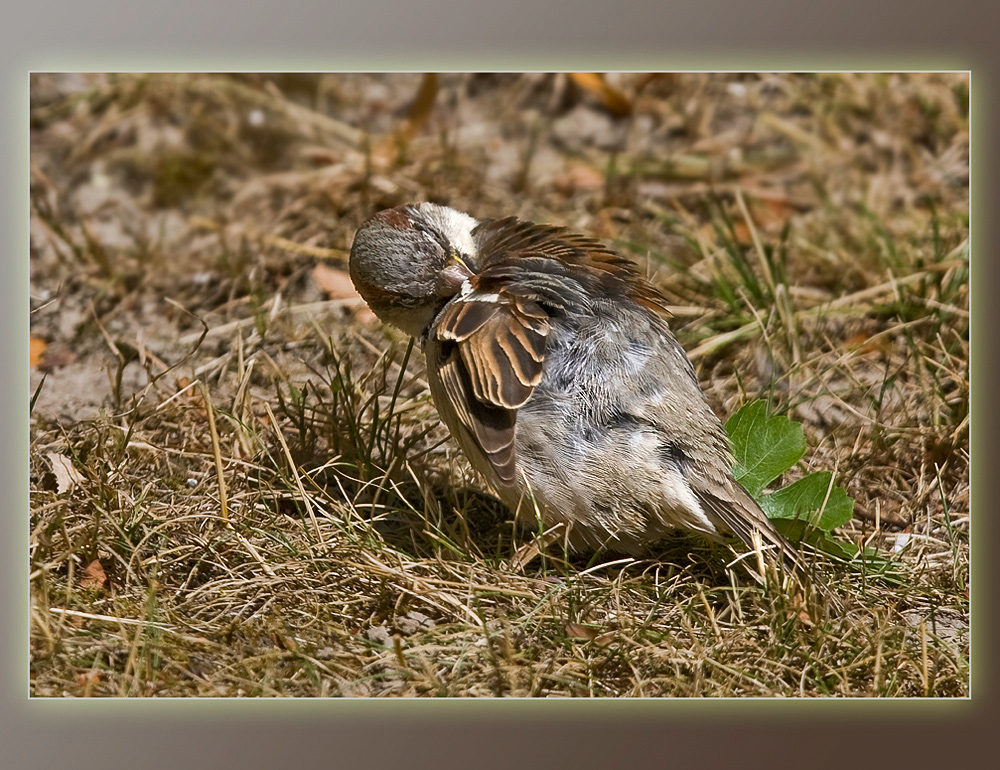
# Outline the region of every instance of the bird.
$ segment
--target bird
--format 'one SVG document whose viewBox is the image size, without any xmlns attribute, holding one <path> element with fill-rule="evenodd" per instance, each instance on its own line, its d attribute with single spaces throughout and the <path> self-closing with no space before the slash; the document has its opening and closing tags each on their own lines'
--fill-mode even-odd
<svg viewBox="0 0 1000 770">
<path fill-rule="evenodd" d="M 749 548 L 795 567 L 802 565 L 799 553 L 777 530 L 751 495 L 733 477 L 734 460 L 725 430 L 707 401 L 690 359 L 670 329 L 666 299 L 644 276 L 637 265 L 596 239 L 561 226 L 535 223 L 517 218 L 481 219 L 443 205 L 423 201 L 375 212 L 355 233 L 348 265 L 356 289 L 378 318 L 417 340 L 425 356 L 430 394 L 444 424 L 491 490 L 523 521 L 561 532 L 570 552 L 609 551 L 638 556 L 675 530 L 688 530 L 718 542 L 737 537 Z"/>
</svg>

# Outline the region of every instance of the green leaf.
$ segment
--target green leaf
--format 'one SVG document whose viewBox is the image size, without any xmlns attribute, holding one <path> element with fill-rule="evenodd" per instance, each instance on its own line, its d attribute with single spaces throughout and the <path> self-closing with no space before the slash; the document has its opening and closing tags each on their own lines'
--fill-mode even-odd
<svg viewBox="0 0 1000 770">
<path fill-rule="evenodd" d="M 827 533 L 850 520 L 853 514 L 854 501 L 843 488 L 832 484 L 833 474 L 827 471 L 813 473 L 795 482 L 772 493 L 761 496 L 758 501 L 770 519 L 785 519 L 800 520 Z"/>
<path fill-rule="evenodd" d="M 757 497 L 768 484 L 799 461 L 807 450 L 802 426 L 783 416 L 767 417 L 765 401 L 758 400 L 745 405 L 727 421 L 726 428 L 730 436 L 736 461 L 734 475 L 753 497 Z"/>
<path fill-rule="evenodd" d="M 758 400 L 745 405 L 727 421 L 726 428 L 730 436 L 736 462 L 734 474 L 736 478 L 760 504 L 765 513 L 782 535 L 792 543 L 807 544 L 832 558 L 889 584 L 901 584 L 897 564 L 873 548 L 860 549 L 857 545 L 832 537 L 831 531 L 850 520 L 853 515 L 854 501 L 842 487 L 833 484 L 833 474 L 827 471 L 813 473 L 781 489 L 762 495 L 763 488 L 802 459 L 806 449 L 802 425 L 782 416 L 767 417 L 765 402 Z"/>
</svg>

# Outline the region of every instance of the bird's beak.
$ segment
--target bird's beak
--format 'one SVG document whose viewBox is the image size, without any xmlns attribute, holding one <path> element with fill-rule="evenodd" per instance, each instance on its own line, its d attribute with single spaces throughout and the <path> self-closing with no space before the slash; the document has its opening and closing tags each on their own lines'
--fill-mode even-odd
<svg viewBox="0 0 1000 770">
<path fill-rule="evenodd" d="M 438 295 L 444 297 L 450 297 L 458 294 L 466 280 L 475 275 L 458 253 L 452 251 L 448 260 L 439 275 L 437 289 Z"/>
</svg>

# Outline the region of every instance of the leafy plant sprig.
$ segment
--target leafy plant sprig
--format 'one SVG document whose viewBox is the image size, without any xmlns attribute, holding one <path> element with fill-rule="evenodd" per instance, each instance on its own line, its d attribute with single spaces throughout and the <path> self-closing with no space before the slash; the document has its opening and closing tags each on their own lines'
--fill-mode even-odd
<svg viewBox="0 0 1000 770">
<path fill-rule="evenodd" d="M 834 483 L 833 474 L 828 471 L 814 472 L 788 485 L 770 492 L 763 492 L 767 486 L 801 460 L 807 449 L 802 425 L 782 415 L 767 416 L 766 402 L 758 399 L 745 405 L 726 422 L 736 461 L 734 476 L 758 502 L 779 531 L 792 542 L 804 542 L 837 559 L 851 561 L 861 557 L 870 569 L 883 573 L 891 563 L 873 548 L 865 548 L 863 555 L 857 545 L 833 536 L 833 530 L 849 521 L 853 515 L 854 501 L 843 488 Z"/>
</svg>

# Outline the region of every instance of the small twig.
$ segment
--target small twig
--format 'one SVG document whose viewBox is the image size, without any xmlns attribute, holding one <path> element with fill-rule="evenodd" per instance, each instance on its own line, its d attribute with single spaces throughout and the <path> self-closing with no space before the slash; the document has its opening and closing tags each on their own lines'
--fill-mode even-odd
<svg viewBox="0 0 1000 770">
<path fill-rule="evenodd" d="M 753 336 L 754 332 L 763 329 L 757 319 L 731 331 L 719 334 L 709 338 L 687 353 L 688 357 L 693 360 L 713 352 L 718 349 L 738 340 L 748 337 Z"/>
<path fill-rule="evenodd" d="M 171 402 L 179 397 L 187 391 L 196 386 L 202 383 L 200 380 L 195 380 L 187 385 L 159 404 L 154 411 L 158 411 L 166 406 Z"/>
<path fill-rule="evenodd" d="M 928 652 L 928 639 L 927 630 L 925 622 L 921 620 L 919 625 L 921 649 L 921 677 L 924 688 L 924 697 L 930 697 L 930 682 Z"/>
<path fill-rule="evenodd" d="M 334 300 L 330 300 L 293 306 L 286 306 L 278 315 L 284 316 L 347 307 L 357 307 L 365 305 L 364 299 L 358 297 Z M 201 337 L 218 337 L 243 328 L 253 326 L 258 322 L 256 317 L 248 317 L 214 327 L 205 332 L 190 333 L 180 338 L 181 344 L 187 344 Z"/>
<path fill-rule="evenodd" d="M 767 284 L 773 297 L 779 314 L 785 327 L 787 337 L 792 349 L 793 362 L 798 363 L 800 359 L 798 339 L 794 326 L 794 315 L 790 306 L 788 293 L 784 284 L 779 288 L 776 282 L 757 230 L 740 189 L 736 187 L 735 194 L 736 200 L 745 220 Z"/>
<path fill-rule="evenodd" d="M 234 533 L 244 546 L 259 563 L 265 572 L 269 576 L 273 578 L 277 578 L 277 576 L 273 569 L 269 566 L 251 542 L 244 536 L 240 533 L 234 531 Z"/>
<path fill-rule="evenodd" d="M 880 295 L 896 291 L 899 286 L 917 282 L 932 273 L 946 270 L 964 263 L 958 262 L 943 262 L 929 267 L 923 271 L 845 296 L 824 304 L 794 313 L 796 320 L 819 318 L 836 312 L 849 313 L 857 312 L 864 302 Z M 740 339 L 751 336 L 761 329 L 759 322 L 755 320 L 736 329 L 710 337 L 688 352 L 688 357 L 694 360 Z M 910 325 L 926 322 L 926 318 L 906 323 Z M 888 332 L 898 330 L 898 326 Z"/>
<path fill-rule="evenodd" d="M 600 570 L 614 566 L 623 565 L 627 565 L 635 563 L 636 559 L 629 557 L 623 558 L 604 563 L 600 563 L 578 573 L 577 572 L 577 577 L 582 577 Z"/>
<path fill-rule="evenodd" d="M 211 399 L 208 387 L 202 383 L 200 388 L 205 405 L 208 418 L 214 458 L 216 468 L 222 518 L 225 522 L 227 527 L 231 527 L 228 513 L 227 492 L 224 475 L 219 438 L 214 417 L 214 406 Z"/>
<path fill-rule="evenodd" d="M 342 249 L 318 247 L 300 243 L 283 237 L 261 232 L 251 228 L 242 228 L 241 233 L 250 239 L 268 245 L 277 247 L 298 255 L 313 257 L 318 259 L 346 261 L 350 253 Z M 192 227 L 216 231 L 224 230 L 226 225 L 202 216 L 196 216 L 189 217 L 188 222 Z"/>
<path fill-rule="evenodd" d="M 189 642 L 208 645 L 222 649 L 223 645 L 201 637 L 195 637 L 184 634 L 175 630 L 168 625 L 152 621 L 131 619 L 83 612 L 79 611 L 59 608 L 49 608 L 49 612 L 69 616 L 106 622 L 112 622 L 126 625 L 145 626 L 169 633 Z"/>
<path fill-rule="evenodd" d="M 855 500 L 854 512 L 855 516 L 866 521 L 877 523 L 881 520 L 881 523 L 902 529 L 910 525 L 910 522 L 894 513 L 888 512 L 881 510 L 876 513 L 872 513 L 868 509 L 861 506 Z"/>
<path fill-rule="evenodd" d="M 297 488 L 315 531 L 318 543 L 325 542 L 322 534 L 310 499 L 305 490 L 297 467 L 278 423 L 269 404 L 265 400 L 264 405 L 269 418 L 281 445 Z"/>
<path fill-rule="evenodd" d="M 89 301 L 89 309 L 94 320 L 106 344 L 119 361 L 124 363 L 125 359 L 119 348 L 113 340 L 101 321 L 94 305 L 93 301 Z"/>
</svg>

